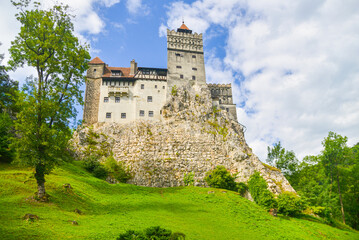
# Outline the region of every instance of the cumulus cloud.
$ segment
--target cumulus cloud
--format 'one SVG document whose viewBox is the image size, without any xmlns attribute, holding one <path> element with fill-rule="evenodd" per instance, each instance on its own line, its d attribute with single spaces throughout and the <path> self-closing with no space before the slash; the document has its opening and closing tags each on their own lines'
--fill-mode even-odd
<svg viewBox="0 0 359 240">
<path fill-rule="evenodd" d="M 207 79 L 220 82 L 229 80 L 219 80 L 220 76 L 234 82 L 237 88 L 234 92 L 236 103 L 244 103 L 238 110 L 238 121 L 247 127 L 246 137 L 249 144 L 263 161 L 266 157 L 266 147 L 279 140 L 287 149 L 295 151 L 300 159 L 308 154 L 319 154 L 321 147 L 321 142 L 330 130 L 348 136 L 351 145 L 359 141 L 359 96 L 357 87 L 359 83 L 359 59 L 356 55 L 359 51 L 359 6 L 356 1 L 348 1 L 344 4 L 339 0 L 308 1 L 258 0 L 254 1 L 232 0 L 219 2 L 214 0 L 202 0 L 187 4 L 179 1 L 169 5 L 167 27 L 175 29 L 182 18 L 196 31 L 206 33 L 210 26 L 218 25 L 226 29 L 228 33 L 225 47 L 226 55 L 223 59 L 215 56 L 207 58 L 206 64 Z M 244 79 L 237 78 L 244 75 Z"/>
<path fill-rule="evenodd" d="M 142 0 L 127 0 L 126 5 L 126 6 L 128 10 L 131 14 L 140 14 L 147 15 L 149 14 L 149 10 L 148 6 L 142 3 Z"/>
<path fill-rule="evenodd" d="M 104 21 L 93 8 L 94 4 L 100 4 L 106 7 L 110 7 L 121 1 L 119 0 L 78 0 L 74 1 L 70 0 L 62 0 L 58 2 L 69 5 L 71 14 L 75 15 L 74 24 L 75 34 L 82 43 L 89 43 L 92 41 L 85 36 L 98 34 L 104 31 L 106 25 Z M 2 45 L 0 48 L 0 53 L 5 53 L 5 58 L 3 64 L 6 64 L 9 58 L 7 51 L 11 45 L 11 41 L 15 39 L 15 37 L 19 31 L 20 25 L 15 18 L 17 10 L 11 3 L 10 1 L 0 1 L 0 33 Z M 19 69 L 14 73 L 9 73 L 12 78 L 22 82 L 27 78 L 25 77 L 36 73 L 34 69 L 26 67 Z M 50 0 L 39 0 L 44 8 L 52 7 L 57 2 Z M 90 49 L 90 52 L 97 52 L 100 50 L 94 49 Z"/>
</svg>

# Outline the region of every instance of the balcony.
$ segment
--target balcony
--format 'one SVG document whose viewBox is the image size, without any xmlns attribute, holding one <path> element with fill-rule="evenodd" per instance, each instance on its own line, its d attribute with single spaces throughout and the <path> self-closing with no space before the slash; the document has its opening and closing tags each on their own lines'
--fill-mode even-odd
<svg viewBox="0 0 359 240">
<path fill-rule="evenodd" d="M 129 94 L 129 87 L 124 87 L 112 86 L 108 86 L 108 95 L 111 96 L 128 96 Z"/>
</svg>

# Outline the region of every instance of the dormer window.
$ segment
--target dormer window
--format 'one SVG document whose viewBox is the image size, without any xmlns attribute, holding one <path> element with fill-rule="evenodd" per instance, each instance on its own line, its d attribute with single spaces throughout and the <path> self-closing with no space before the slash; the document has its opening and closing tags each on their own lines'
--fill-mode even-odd
<svg viewBox="0 0 359 240">
<path fill-rule="evenodd" d="M 122 76 L 123 75 L 121 71 L 119 71 L 113 70 L 112 72 L 112 76 Z"/>
</svg>

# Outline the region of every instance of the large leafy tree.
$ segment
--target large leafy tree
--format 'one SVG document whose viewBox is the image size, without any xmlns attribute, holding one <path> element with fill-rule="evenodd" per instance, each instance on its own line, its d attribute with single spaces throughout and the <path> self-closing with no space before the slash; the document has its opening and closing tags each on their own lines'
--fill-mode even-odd
<svg viewBox="0 0 359 240">
<path fill-rule="evenodd" d="M 15 123 L 15 128 L 19 137 L 14 139 L 13 144 L 17 151 L 17 160 L 28 165 L 34 167 L 38 190 L 38 197 L 43 200 L 46 195 L 45 188 L 45 174 L 50 173 L 54 166 L 59 163 L 67 151 L 68 141 L 71 136 L 71 131 L 69 127 L 69 121 L 76 116 L 75 102 L 82 103 L 82 95 L 79 88 L 84 81 L 84 73 L 87 68 L 87 63 L 90 58 L 88 51 L 88 46 L 81 45 L 73 32 L 72 16 L 68 14 L 68 6 L 58 5 L 46 10 L 41 8 L 40 4 L 35 2 L 30 9 L 29 0 L 21 0 L 12 4 L 20 10 L 16 17 L 21 25 L 20 31 L 13 42 L 9 50 L 11 55 L 9 65 L 13 70 L 24 65 L 36 68 L 37 76 L 28 78 L 23 90 L 19 95 L 18 105 L 19 109 Z"/>
<path fill-rule="evenodd" d="M 324 167 L 326 175 L 330 178 L 331 186 L 336 182 L 340 205 L 341 209 L 342 219 L 343 223 L 345 223 L 345 215 L 342 196 L 341 188 L 341 184 L 343 176 L 344 175 L 342 170 L 347 164 L 348 159 L 349 155 L 349 149 L 346 144 L 347 138 L 333 132 L 329 132 L 328 137 L 323 140 L 322 144 L 324 148 L 322 152 L 322 163 Z"/>
<path fill-rule="evenodd" d="M 289 178 L 296 172 L 298 165 L 298 160 L 295 155 L 296 154 L 292 151 L 288 151 L 283 147 L 282 146 L 280 140 L 279 142 L 274 144 L 273 147 L 267 147 L 268 152 L 266 161 L 273 166 L 281 170 L 286 177 Z"/>
</svg>

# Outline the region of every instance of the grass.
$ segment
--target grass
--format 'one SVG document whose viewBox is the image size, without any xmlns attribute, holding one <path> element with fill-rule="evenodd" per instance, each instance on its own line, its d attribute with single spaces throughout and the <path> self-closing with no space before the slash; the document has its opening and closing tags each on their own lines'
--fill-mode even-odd
<svg viewBox="0 0 359 240">
<path fill-rule="evenodd" d="M 46 188 L 51 197 L 50 203 L 39 203 L 28 199 L 36 190 L 36 184 L 32 170 L 20 168 L 5 164 L 0 164 L 0 239 L 115 239 L 119 234 L 131 229 L 138 230 L 157 225 L 175 232 L 182 232 L 186 234 L 186 239 L 315 239 L 359 239 L 359 233 L 353 230 L 342 230 L 325 225 L 317 219 L 301 219 L 285 217 L 274 218 L 255 204 L 241 197 L 234 192 L 217 189 L 190 187 L 164 188 L 150 188 L 124 184 L 118 184 L 112 185 L 93 177 L 81 168 L 78 162 L 66 163 L 47 176 Z M 39 221 L 29 222 L 21 219 L 27 212 L 39 216 Z M 68 191 L 62 186 L 66 183 L 70 183 L 73 189 Z M 83 211 L 82 215 L 75 213 L 75 208 Z M 71 225 L 71 220 L 76 220 L 79 226 Z"/>
</svg>

